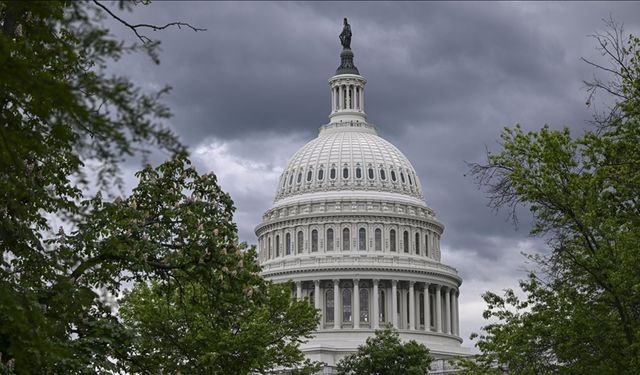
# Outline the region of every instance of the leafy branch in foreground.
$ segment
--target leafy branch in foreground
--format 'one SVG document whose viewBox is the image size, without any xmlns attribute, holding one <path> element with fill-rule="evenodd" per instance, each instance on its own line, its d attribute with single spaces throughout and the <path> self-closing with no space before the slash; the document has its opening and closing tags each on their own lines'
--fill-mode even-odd
<svg viewBox="0 0 640 375">
<path fill-rule="evenodd" d="M 473 360 L 463 360 L 459 363 L 467 374 L 492 374 L 506 371 L 511 374 L 635 374 L 640 372 L 640 255 L 640 111 L 640 39 L 632 36 L 622 40 L 622 31 L 613 24 L 608 25 L 614 28 L 604 35 L 596 34 L 599 47 L 611 60 L 613 66 L 604 70 L 614 73 L 613 83 L 594 82 L 590 89 L 605 88 L 618 99 L 609 116 L 597 118 L 598 129 L 574 138 L 566 128 L 556 131 L 546 126 L 535 132 L 524 132 L 519 126 L 502 132 L 502 151 L 489 154 L 487 164 L 472 164 L 472 172 L 488 190 L 492 207 L 513 209 L 519 205 L 527 205 L 535 217 L 531 233 L 545 238 L 551 250 L 548 256 L 531 256 L 541 270 L 519 284 L 527 297 L 522 301 L 509 289 L 503 297 L 487 292 L 483 296 L 488 307 L 483 316 L 492 321 L 477 338 L 477 345 L 482 353 Z"/>
</svg>

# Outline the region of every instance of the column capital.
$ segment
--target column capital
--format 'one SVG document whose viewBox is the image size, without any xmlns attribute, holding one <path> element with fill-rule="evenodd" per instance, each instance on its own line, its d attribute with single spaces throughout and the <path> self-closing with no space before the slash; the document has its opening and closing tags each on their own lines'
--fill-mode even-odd
<svg viewBox="0 0 640 375">
<path fill-rule="evenodd" d="M 424 290 L 428 290 L 430 286 L 430 283 L 428 282 L 424 282 L 423 288 Z"/>
<path fill-rule="evenodd" d="M 320 280 L 316 280 L 318 279 L 314 280 L 313 279 L 314 286 L 318 286 L 320 284 Z"/>
<path fill-rule="evenodd" d="M 380 281 L 380 279 L 372 279 L 372 281 L 374 285 L 378 285 Z"/>
<path fill-rule="evenodd" d="M 337 285 L 339 283 L 340 279 L 332 279 L 334 285 Z"/>
<path fill-rule="evenodd" d="M 435 287 L 437 291 L 440 291 L 442 289 L 442 285 L 438 284 L 435 284 Z"/>
<path fill-rule="evenodd" d="M 354 287 L 357 283 L 358 285 L 360 280 L 359 278 L 353 278 L 352 281 L 354 283 Z"/>
<path fill-rule="evenodd" d="M 397 286 L 398 280 L 394 280 L 396 279 L 392 280 L 391 279 L 392 285 L 393 286 Z"/>
<path fill-rule="evenodd" d="M 416 282 L 414 281 L 409 281 L 409 286 L 412 287 L 414 286 Z"/>
</svg>

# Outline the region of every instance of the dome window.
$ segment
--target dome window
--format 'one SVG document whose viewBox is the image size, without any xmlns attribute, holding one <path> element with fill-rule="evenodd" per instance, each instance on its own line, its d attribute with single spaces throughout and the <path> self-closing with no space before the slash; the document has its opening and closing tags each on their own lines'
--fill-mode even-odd
<svg viewBox="0 0 640 375">
<path fill-rule="evenodd" d="M 377 251 L 381 251 L 382 249 L 382 232 L 380 228 L 376 228 L 374 233 L 375 233 L 374 239 L 375 246 L 375 250 Z"/>
<path fill-rule="evenodd" d="M 318 250 L 318 231 L 315 229 L 313 229 L 311 235 L 311 241 L 312 243 L 311 248 L 311 252 L 317 252 Z"/>
<path fill-rule="evenodd" d="M 323 180 L 323 176 L 324 178 L 323 174 L 323 172 L 324 174 L 323 169 L 319 169 L 318 172 L 318 179 L 319 181 Z"/>
<path fill-rule="evenodd" d="M 349 177 L 349 170 L 346 166 L 344 169 L 343 167 L 343 179 L 348 179 Z"/>
<path fill-rule="evenodd" d="M 297 182 L 298 184 L 301 183 L 302 177 L 302 172 L 299 172 L 297 178 Z"/>
<path fill-rule="evenodd" d="M 366 230 L 365 228 L 361 228 L 359 229 L 358 240 L 358 250 L 366 250 Z"/>
<path fill-rule="evenodd" d="M 409 253 L 409 233 L 408 231 L 404 231 L 403 236 L 403 248 L 405 253 Z"/>
<path fill-rule="evenodd" d="M 336 168 L 331 168 L 330 173 L 330 178 L 331 180 L 335 180 L 336 178 Z"/>
<path fill-rule="evenodd" d="M 371 181 L 372 180 L 374 179 L 374 172 L 373 168 L 368 168 L 368 177 Z"/>
<path fill-rule="evenodd" d="M 289 185 L 292 185 L 294 176 L 292 173 L 289 178 Z"/>
<path fill-rule="evenodd" d="M 380 171 L 380 176 L 381 180 L 386 181 L 386 175 L 385 170 L 381 168 Z"/>
<path fill-rule="evenodd" d="M 401 181 L 404 185 L 405 182 L 404 172 L 403 174 L 403 172 L 400 172 Z"/>
<path fill-rule="evenodd" d="M 409 172 L 407 175 L 409 182 L 410 185 L 413 186 L 413 182 L 411 176 L 411 175 Z"/>
<path fill-rule="evenodd" d="M 362 177 L 362 171 L 360 167 L 357 167 L 355 171 L 355 174 L 357 179 L 361 179 Z"/>
<path fill-rule="evenodd" d="M 312 172 L 310 169 L 307 173 L 307 182 L 310 182 L 312 178 Z"/>
<path fill-rule="evenodd" d="M 350 249 L 350 232 L 348 228 L 344 228 L 343 230 L 342 239 L 342 250 L 345 251 L 349 251 Z"/>
<path fill-rule="evenodd" d="M 329 228 L 326 233 L 326 250 L 329 251 L 333 251 L 334 249 L 334 233 L 333 229 Z"/>
<path fill-rule="evenodd" d="M 396 175 L 394 170 L 390 170 L 392 171 L 390 172 L 392 181 L 395 182 L 397 181 Z"/>
<path fill-rule="evenodd" d="M 390 244 L 390 251 L 395 252 L 396 252 L 396 231 L 393 229 L 391 229 L 389 234 Z"/>
</svg>

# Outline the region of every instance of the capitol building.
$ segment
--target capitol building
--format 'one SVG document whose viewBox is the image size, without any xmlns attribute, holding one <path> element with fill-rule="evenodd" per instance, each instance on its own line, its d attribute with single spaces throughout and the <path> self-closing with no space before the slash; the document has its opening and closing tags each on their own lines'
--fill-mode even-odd
<svg viewBox="0 0 640 375">
<path fill-rule="evenodd" d="M 326 362 L 325 372 L 330 373 L 341 358 L 352 352 L 380 327 L 389 323 L 398 330 L 403 341 L 414 340 L 425 345 L 437 360 L 434 367 L 442 366 L 448 357 L 468 354 L 468 349 L 462 347 L 459 326 L 459 290 L 462 280 L 455 269 L 441 262 L 440 242 L 444 227 L 434 212 L 425 202 L 421 182 L 411 163 L 398 148 L 378 135 L 376 126 L 368 122 L 365 110 L 365 80 L 354 64 L 354 55 L 350 48 L 351 31 L 346 19 L 342 40 L 341 64 L 328 82 L 331 105 L 329 123 L 321 126 L 318 135 L 295 153 L 281 174 L 273 206 L 265 212 L 256 230 L 262 275 L 275 282 L 293 281 L 295 297 L 302 299 L 306 298 L 321 311 L 321 321 L 312 339 L 301 347 L 308 359 Z"/>
</svg>

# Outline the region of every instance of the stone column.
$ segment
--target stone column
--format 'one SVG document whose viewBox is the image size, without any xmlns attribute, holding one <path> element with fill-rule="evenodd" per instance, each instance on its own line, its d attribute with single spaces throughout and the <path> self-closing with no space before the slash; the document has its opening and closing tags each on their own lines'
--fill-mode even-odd
<svg viewBox="0 0 640 375">
<path fill-rule="evenodd" d="M 359 328 L 360 320 L 360 312 L 359 289 L 359 279 L 353 279 L 353 326 L 354 330 Z"/>
<path fill-rule="evenodd" d="M 459 331 L 458 310 L 458 291 L 456 290 L 455 289 L 452 295 L 452 305 L 453 311 L 452 315 L 453 323 L 453 328 L 452 333 L 456 335 L 457 336 L 459 336 Z"/>
<path fill-rule="evenodd" d="M 361 88 L 360 97 L 360 110 L 363 111 L 364 111 L 364 87 Z"/>
<path fill-rule="evenodd" d="M 391 305 L 392 313 L 392 321 L 393 327 L 398 328 L 398 319 L 397 306 L 398 302 L 397 297 L 397 280 L 392 280 L 392 307 Z"/>
<path fill-rule="evenodd" d="M 302 297 L 302 286 L 301 281 L 297 281 L 295 282 L 296 288 L 296 297 L 299 301 Z"/>
<path fill-rule="evenodd" d="M 441 295 L 441 285 L 436 285 L 436 296 L 435 294 L 436 302 L 436 331 L 440 333 L 442 332 L 442 316 Z"/>
<path fill-rule="evenodd" d="M 372 300 L 373 304 L 373 308 L 372 310 L 373 312 L 371 321 L 372 323 L 372 328 L 376 330 L 379 326 L 379 280 L 377 279 L 373 279 L 373 296 Z"/>
<path fill-rule="evenodd" d="M 340 295 L 339 280 L 337 279 L 333 279 L 334 295 L 334 329 L 339 329 L 340 327 L 340 323 L 341 319 L 339 301 L 340 303 L 339 293 Z"/>
<path fill-rule="evenodd" d="M 450 292 L 451 288 L 447 287 L 445 291 L 445 332 L 449 334 L 453 333 L 452 332 L 451 327 L 451 301 Z"/>
<path fill-rule="evenodd" d="M 320 301 L 320 280 L 315 280 L 313 281 L 314 285 L 314 305 L 316 309 L 320 309 L 321 308 Z"/>
<path fill-rule="evenodd" d="M 415 297 L 414 288 L 415 282 L 410 280 L 409 285 L 409 329 L 414 331 L 415 327 Z"/>
<path fill-rule="evenodd" d="M 339 87 L 339 108 L 337 109 L 344 109 L 344 87 L 345 86 L 341 85 Z"/>
<path fill-rule="evenodd" d="M 425 331 L 430 331 L 430 307 L 429 288 L 429 284 L 425 282 L 424 287 L 424 311 L 425 327 Z"/>
</svg>

